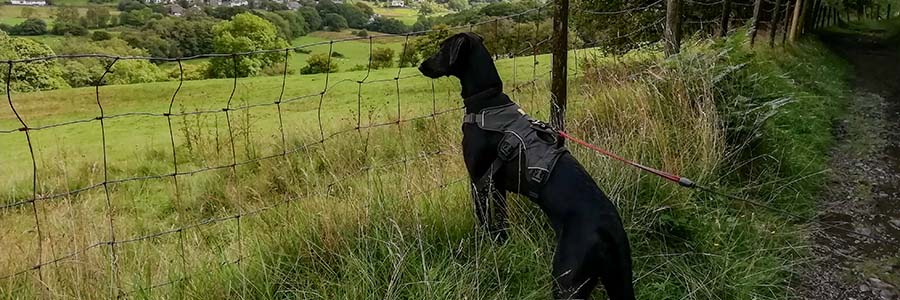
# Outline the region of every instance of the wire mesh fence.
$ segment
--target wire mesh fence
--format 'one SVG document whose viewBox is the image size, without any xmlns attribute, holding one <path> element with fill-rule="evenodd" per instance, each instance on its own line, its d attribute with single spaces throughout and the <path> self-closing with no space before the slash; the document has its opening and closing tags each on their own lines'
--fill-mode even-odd
<svg viewBox="0 0 900 300">
<path fill-rule="evenodd" d="M 101 54 L 61 55 L 0 61 L 5 67 L 6 100 L 13 119 L 0 127 L 5 153 L 18 153 L 6 162 L 12 190 L 0 201 L 0 214 L 4 219 L 28 226 L 6 229 L 0 281 L 4 289 L 44 295 L 67 293 L 56 285 L 67 277 L 79 277 L 77 284 L 108 285 L 108 298 L 131 297 L 178 285 L 216 269 L 243 273 L 241 263 L 254 258 L 247 245 L 259 237 L 248 236 L 247 227 L 264 228 L 266 216 L 289 206 L 303 206 L 305 202 L 328 201 L 388 195 L 410 201 L 451 189 L 467 189 L 464 171 L 445 161 L 458 159 L 456 126 L 462 111 L 454 81 L 425 79 L 410 62 L 391 69 L 374 68 L 372 54 L 379 40 L 392 39 L 403 43 L 401 56 L 423 39 L 439 40 L 455 32 L 472 31 L 480 33 L 496 59 L 510 94 L 539 116 L 548 112 L 547 82 L 553 75 L 550 69 L 549 44 L 553 38 L 548 18 L 552 5 L 546 4 L 518 13 L 484 20 L 474 23 L 417 32 L 338 39 L 286 48 L 237 53 L 207 54 L 181 58 L 118 56 Z M 576 6 L 574 14 L 594 16 L 573 22 L 569 75 L 578 78 L 580 58 L 658 45 L 664 30 L 666 4 L 663 0 L 597 11 Z M 93 89 L 53 95 L 78 104 L 79 111 L 68 113 L 65 107 L 42 107 L 42 94 L 18 94 L 12 89 L 21 70 L 38 63 L 83 59 L 102 60 L 106 67 L 95 77 Z M 328 66 L 344 44 L 362 43 L 369 49 L 368 65 L 360 72 L 334 73 L 329 70 L 314 76 L 293 76 L 289 58 L 295 50 L 327 46 Z M 178 80 L 146 86 L 157 95 L 151 101 L 126 86 L 110 86 L 106 80 L 118 64 L 133 60 L 175 64 L 179 68 Z M 684 26 L 691 32 L 713 32 L 721 28 L 723 4 L 730 3 L 734 17 L 725 22 L 740 23 L 752 16 L 753 3 L 688 1 Z M 230 61 L 233 77 L 216 81 L 217 91 L 208 94 L 208 84 L 185 80 L 185 64 L 210 59 Z M 281 65 L 280 81 L 238 77 L 241 58 L 263 55 L 278 57 Z M 624 24 L 638 19 L 640 26 L 617 26 L 615 31 L 592 28 L 599 22 Z M 779 6 L 767 6 L 772 15 L 790 12 L 790 0 Z M 144 221 L 130 219 L 150 210 L 166 212 Z M 269 176 L 264 184 L 254 183 L 252 177 Z M 140 107 L 135 101 L 153 102 L 153 106 Z M 62 218 L 73 222 L 47 222 Z M 235 289 L 247 294 L 246 285 Z"/>
</svg>

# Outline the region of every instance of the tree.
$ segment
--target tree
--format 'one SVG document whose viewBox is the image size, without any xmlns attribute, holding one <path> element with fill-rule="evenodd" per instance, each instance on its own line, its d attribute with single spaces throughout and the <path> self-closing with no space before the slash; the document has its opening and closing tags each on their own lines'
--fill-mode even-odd
<svg viewBox="0 0 900 300">
<path fill-rule="evenodd" d="M 180 56 L 170 41 L 163 38 L 154 32 L 141 30 L 143 31 L 126 31 L 121 34 L 121 39 L 128 43 L 132 47 L 133 47 L 145 50 L 150 56 L 159 57 L 175 57 Z"/>
<path fill-rule="evenodd" d="M 13 65 L 11 77 L 7 78 L 7 72 L 0 72 L 0 79 L 5 83 L 8 79 L 12 91 L 25 92 L 55 89 L 69 87 L 63 79 L 63 75 L 56 60 L 43 60 L 26 63 L 17 63 Z M 27 38 L 23 38 L 9 37 L 5 32 L 0 32 L 0 59 L 5 60 L 52 56 L 55 53 L 47 46 Z M 7 87 L 3 83 L 0 87 L 0 91 L 5 92 Z"/>
<path fill-rule="evenodd" d="M 464 0 L 450 0 L 448 3 L 448 7 L 452 10 L 457 11 L 461 11 L 466 9 L 470 6 L 469 5 L 468 1 Z"/>
<path fill-rule="evenodd" d="M 109 73 L 101 84 L 122 84 L 158 81 L 165 79 L 165 74 L 157 65 L 145 60 L 119 60 L 112 67 Z M 122 56 L 147 56 L 148 52 L 130 46 L 124 41 L 120 39 L 113 39 L 102 41 L 88 41 L 81 39 L 72 39 L 57 50 L 57 54 L 70 54 L 95 53 Z M 78 87 L 95 85 L 97 80 L 105 71 L 111 60 L 107 59 L 87 58 L 71 60 L 60 60 L 65 79 L 71 86 Z"/>
<path fill-rule="evenodd" d="M 215 36 L 214 41 L 214 48 L 216 53 L 237 53 L 261 50 L 279 49 L 288 47 L 288 43 L 277 36 L 277 30 L 270 22 L 250 13 L 243 13 L 235 16 L 229 21 L 222 22 L 216 25 L 213 30 Z M 218 57 L 212 59 L 209 71 L 212 77 L 244 77 L 258 74 L 263 68 L 283 61 L 285 57 L 281 51 L 261 54 L 244 55 L 229 57 Z"/>
<path fill-rule="evenodd" d="M 307 34 L 308 30 L 307 28 L 308 26 L 302 14 L 298 12 L 284 11 L 275 12 L 290 24 L 290 30 L 293 34 L 291 38 L 296 38 Z"/>
<path fill-rule="evenodd" d="M 88 9 L 84 18 L 87 28 L 105 28 L 109 26 L 110 21 L 112 17 L 108 8 L 100 6 L 93 6 Z"/>
<path fill-rule="evenodd" d="M 271 12 L 265 11 L 253 11 L 252 13 L 266 20 L 275 26 L 279 37 L 286 40 L 292 40 L 294 36 L 292 30 L 290 23 L 284 19 L 281 15 Z"/>
<path fill-rule="evenodd" d="M 338 71 L 338 67 L 337 63 L 333 62 L 329 56 L 323 53 L 321 53 L 312 55 L 307 58 L 307 65 L 300 69 L 301 74 L 333 73 Z"/>
<path fill-rule="evenodd" d="M 139 10 L 147 7 L 148 6 L 139 1 L 131 0 L 123 0 L 117 5 L 117 9 L 122 12 L 129 12 L 135 10 Z"/>
<path fill-rule="evenodd" d="M 356 2 L 354 5 L 358 8 L 364 13 L 368 16 L 374 15 L 375 13 L 373 8 L 367 4 L 363 2 Z"/>
<path fill-rule="evenodd" d="M 418 14 L 424 16 L 430 15 L 436 12 L 435 11 L 434 3 L 429 1 L 423 1 L 419 3 L 419 7 Z"/>
<path fill-rule="evenodd" d="M 378 47 L 373 50 L 372 54 L 371 63 L 371 67 L 375 69 L 388 68 L 392 67 L 393 63 L 394 56 L 394 52 L 392 49 L 384 47 Z"/>
<path fill-rule="evenodd" d="M 297 11 L 304 19 L 306 21 L 307 27 L 305 31 L 308 32 L 317 31 L 323 29 L 324 23 L 321 17 L 316 9 L 312 7 L 302 7 Z"/>
<path fill-rule="evenodd" d="M 119 24 L 138 27 L 143 26 L 153 19 L 158 18 L 155 16 L 159 15 L 160 18 L 161 15 L 154 13 L 151 8 L 146 8 L 121 13 L 119 16 Z"/>
<path fill-rule="evenodd" d="M 214 52 L 213 41 L 215 35 L 212 28 L 218 23 L 214 18 L 197 16 L 190 18 L 166 18 L 159 20 L 154 20 L 147 24 L 141 31 L 147 33 L 152 33 L 155 37 L 149 38 L 158 38 L 164 41 L 165 45 L 159 43 L 155 43 L 148 45 L 143 43 L 143 41 L 134 41 L 129 39 L 129 43 L 136 47 L 147 49 L 152 53 L 156 53 L 150 48 L 144 46 L 151 46 L 165 52 L 164 56 L 171 57 L 191 56 L 201 54 Z"/>
<path fill-rule="evenodd" d="M 43 35 L 47 33 L 47 26 L 44 20 L 38 19 L 28 19 L 23 22 L 12 27 L 9 32 L 11 35 L 26 36 L 34 36 Z"/>
<path fill-rule="evenodd" d="M 57 9 L 55 13 L 53 18 L 55 23 L 61 23 L 78 24 L 80 21 L 80 15 L 77 9 L 73 7 L 64 6 Z"/>
<path fill-rule="evenodd" d="M 340 31 L 344 29 L 348 28 L 347 20 L 339 14 L 334 13 L 330 13 L 324 16 L 324 24 L 329 30 L 334 31 Z"/>
<path fill-rule="evenodd" d="M 241 6 L 234 7 L 224 6 L 219 6 L 215 7 L 208 7 L 204 8 L 205 13 L 212 17 L 223 20 L 230 20 L 235 16 L 239 14 L 249 12 L 248 8 Z"/>
<path fill-rule="evenodd" d="M 21 9 L 20 15 L 21 17 L 27 19 L 31 19 L 34 15 L 36 12 L 36 10 L 34 8 L 30 7 L 25 7 Z"/>
<path fill-rule="evenodd" d="M 373 21 L 366 25 L 366 28 L 371 31 L 374 31 L 387 33 L 396 34 L 409 32 L 410 27 L 403 23 L 403 22 L 393 18 L 377 17 L 373 19 Z"/>
</svg>

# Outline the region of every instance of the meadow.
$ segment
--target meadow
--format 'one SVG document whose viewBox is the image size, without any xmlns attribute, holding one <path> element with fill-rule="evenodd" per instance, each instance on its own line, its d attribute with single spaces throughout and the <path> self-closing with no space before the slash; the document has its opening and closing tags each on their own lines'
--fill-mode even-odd
<svg viewBox="0 0 900 300">
<path fill-rule="evenodd" d="M 191 81 L 99 87 L 75 89 L 9 95 L 12 103 L 31 129 L 79 119 L 84 122 L 30 131 L 37 162 L 37 187 L 33 191 L 30 153 L 21 126 L 7 107 L 0 114 L 0 143 L 0 205 L 39 196 L 65 192 L 102 182 L 137 177 L 148 179 L 116 182 L 76 194 L 0 209 L 0 277 L 30 268 L 35 263 L 75 252 L 63 260 L 0 281 L 0 295 L 5 298 L 100 298 L 117 296 L 142 299 L 200 298 L 407 299 L 546 299 L 549 295 L 549 268 L 553 237 L 540 211 L 524 197 L 511 197 L 511 240 L 495 245 L 475 230 L 464 169 L 459 154 L 461 103 L 456 80 L 444 78 L 432 81 L 410 68 L 326 74 Z M 841 64 L 814 42 L 777 50 L 753 50 L 737 35 L 724 42 L 694 42 L 677 58 L 664 60 L 652 49 L 614 58 L 580 52 L 578 64 L 571 63 L 568 132 L 628 157 L 712 185 L 803 212 L 818 181 L 806 172 L 819 171 L 829 141 L 826 130 L 842 93 L 839 78 L 818 78 L 823 74 L 841 74 Z M 639 299 L 783 299 L 792 268 L 804 262 L 804 227 L 774 213 L 682 189 L 574 146 L 570 148 L 621 210 L 634 249 L 636 285 Z M 536 118 L 547 119 L 549 55 L 497 61 L 508 94 Z M 790 99 L 783 107 L 771 104 L 771 99 Z M 100 122 L 98 100 L 107 118 Z M 114 235 L 118 243 L 100 245 Z M 185 175 L 168 176 L 176 169 Z"/>
</svg>

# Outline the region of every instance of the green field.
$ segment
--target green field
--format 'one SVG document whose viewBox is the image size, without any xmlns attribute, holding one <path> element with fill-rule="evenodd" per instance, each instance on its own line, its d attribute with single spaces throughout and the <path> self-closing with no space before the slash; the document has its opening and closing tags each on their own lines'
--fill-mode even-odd
<svg viewBox="0 0 900 300">
<path fill-rule="evenodd" d="M 176 177 L 164 177 L 113 183 L 73 195 L 0 210 L 0 277 L 70 253 L 78 253 L 56 263 L 0 281 L 0 298 L 22 299 L 56 297 L 87 299 L 110 297 L 117 286 L 130 298 L 163 299 L 295 298 L 304 299 L 547 299 L 549 292 L 553 234 L 539 210 L 524 197 L 510 197 L 511 239 L 507 244 L 496 244 L 476 232 L 460 152 L 460 102 L 456 79 L 427 80 L 413 68 L 379 70 L 273 77 L 187 81 L 179 90 L 176 82 L 101 87 L 85 88 L 13 94 L 9 97 L 28 126 L 38 168 L 36 192 L 32 188 L 32 165 L 26 139 L 10 109 L 0 107 L 0 138 L 0 204 L 103 183 L 105 170 L 110 180 L 185 172 L 249 161 L 241 165 Z M 678 58 L 663 61 L 654 50 L 617 58 L 593 57 L 580 50 L 580 66 L 570 65 L 568 132 L 630 158 L 722 188 L 743 191 L 793 211 L 806 207 L 805 173 L 790 173 L 780 164 L 818 168 L 831 114 L 840 95 L 841 82 L 820 75 L 842 72 L 819 45 L 760 51 L 746 49 L 742 33 L 729 43 L 700 42 L 689 45 Z M 638 299 L 781 299 L 792 268 L 803 259 L 803 226 L 767 211 L 683 189 L 573 146 L 571 150 L 620 209 L 632 244 Z M 547 119 L 549 55 L 497 61 L 508 94 L 534 116 Z M 760 110 L 764 115 L 767 101 L 782 97 L 797 99 L 765 123 L 758 141 L 774 160 L 744 161 L 726 140 Z M 336 44 L 352 66 L 360 58 L 367 43 Z M 78 250 L 111 237 L 123 243 Z M 272 102 L 282 97 L 281 118 Z M 78 120 L 69 126 L 33 129 Z M 171 125 L 165 116 L 173 97 Z M 301 43 L 332 37 L 312 35 Z M 96 121 L 101 104 L 107 119 Z M 173 229 L 209 221 L 181 232 Z M 36 224 L 40 224 L 43 240 L 37 240 Z M 160 231 L 172 234 L 141 238 Z M 232 111 L 222 112 L 230 98 Z M 599 289 L 593 298 L 605 299 Z M 278 203 L 275 209 L 256 211 Z"/>
<path fill-rule="evenodd" d="M 56 11 L 57 7 L 49 6 L 38 7 L 6 5 L 0 5 L 0 22 L 7 24 L 14 25 L 20 23 L 25 20 L 22 13 L 22 10 L 27 7 L 32 8 L 34 12 L 32 18 L 43 19 L 50 25 L 52 23 L 52 19 Z M 77 7 L 78 10 L 81 15 L 84 15 L 88 9 L 87 7 Z M 121 13 L 113 9 L 110 12 L 114 17 Z"/>
<path fill-rule="evenodd" d="M 0 23 L 4 24 L 15 25 L 16 25 L 25 21 L 27 19 L 22 18 L 12 17 L 2 17 L 4 18 L 0 18 Z"/>
<path fill-rule="evenodd" d="M 418 18 L 418 13 L 417 9 L 412 8 L 408 7 L 400 8 L 396 8 L 382 7 L 379 3 L 365 2 L 367 4 L 372 7 L 375 13 L 381 15 L 385 17 L 397 19 L 408 25 L 414 25 Z"/>
<path fill-rule="evenodd" d="M 332 58 L 339 65 L 339 71 L 345 71 L 356 66 L 367 66 L 368 64 L 370 49 L 370 44 L 368 39 L 363 39 L 352 41 L 336 43 L 330 46 L 328 41 L 353 37 L 348 30 L 339 33 L 331 32 L 313 32 L 306 36 L 301 37 L 292 41 L 292 46 L 298 46 L 319 43 L 323 44 L 303 48 L 313 51 L 309 54 L 293 52 L 289 65 L 299 69 L 301 67 L 306 65 L 306 61 L 309 56 L 314 54 L 321 53 L 328 54 L 329 50 L 342 54 L 344 58 L 336 57 Z M 386 47 L 394 50 L 395 56 L 395 61 L 402 49 L 405 41 L 403 37 L 390 37 L 386 38 L 378 38 L 372 39 L 371 48 Z M 370 35 L 375 36 L 381 34 L 376 32 L 371 32 Z"/>
</svg>

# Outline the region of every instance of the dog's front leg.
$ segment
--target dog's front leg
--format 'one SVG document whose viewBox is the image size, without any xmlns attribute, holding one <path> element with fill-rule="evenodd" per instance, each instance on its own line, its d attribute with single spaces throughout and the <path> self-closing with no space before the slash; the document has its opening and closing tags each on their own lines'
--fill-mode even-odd
<svg viewBox="0 0 900 300">
<path fill-rule="evenodd" d="M 481 227 L 487 230 L 492 240 L 502 243 L 506 241 L 508 237 L 507 227 L 508 227 L 507 219 L 506 190 L 494 184 L 493 182 L 480 184 L 473 182 L 471 188 L 475 214 Z"/>
</svg>

